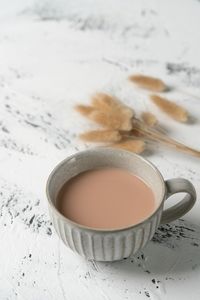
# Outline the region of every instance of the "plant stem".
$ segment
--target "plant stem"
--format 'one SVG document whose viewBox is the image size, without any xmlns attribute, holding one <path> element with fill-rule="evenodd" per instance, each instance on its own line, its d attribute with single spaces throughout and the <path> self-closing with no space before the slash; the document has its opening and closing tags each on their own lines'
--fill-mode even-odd
<svg viewBox="0 0 200 300">
<path fill-rule="evenodd" d="M 196 150 L 172 139 L 161 133 L 152 128 L 150 129 L 139 120 L 136 120 L 134 123 L 133 127 L 133 131 L 140 134 L 140 136 L 142 136 L 146 138 L 154 141 L 158 141 L 168 146 L 170 146 L 177 149 L 178 150 L 188 154 L 190 154 L 197 157 L 200 157 L 200 151 Z"/>
</svg>

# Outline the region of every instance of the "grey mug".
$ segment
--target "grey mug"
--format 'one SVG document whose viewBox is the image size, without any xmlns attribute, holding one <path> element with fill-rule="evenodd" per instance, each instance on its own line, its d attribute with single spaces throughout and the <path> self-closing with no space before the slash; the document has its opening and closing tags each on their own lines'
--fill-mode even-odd
<svg viewBox="0 0 200 300">
<path fill-rule="evenodd" d="M 165 181 L 156 167 L 151 163 L 142 157 L 127 151 L 104 147 L 101 147 L 79 152 L 67 158 L 57 165 L 51 173 L 48 179 L 46 189 L 50 215 L 54 226 L 57 233 L 64 243 L 71 249 L 87 259 L 99 261 L 114 261 L 123 259 L 135 254 L 144 247 L 153 236 L 159 224 L 173 221 L 187 213 L 193 206 L 196 200 L 196 193 L 193 184 L 186 179 L 180 178 L 170 179 Z M 157 207 L 153 214 L 138 224 L 121 229 L 105 229 L 91 228 L 83 226 L 68 219 L 59 212 L 56 207 L 56 197 L 63 184 L 73 177 L 87 170 L 95 169 L 102 167 L 115 167 L 125 169 L 143 179 L 151 188 L 155 196 Z M 186 193 L 182 200 L 173 206 L 165 210 L 163 209 L 165 200 L 174 194 L 182 192 Z"/>
</svg>

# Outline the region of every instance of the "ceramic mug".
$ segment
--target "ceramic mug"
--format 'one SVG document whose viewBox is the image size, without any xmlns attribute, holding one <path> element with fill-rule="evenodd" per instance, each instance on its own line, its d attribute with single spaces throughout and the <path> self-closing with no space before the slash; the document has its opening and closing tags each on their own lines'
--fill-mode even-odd
<svg viewBox="0 0 200 300">
<path fill-rule="evenodd" d="M 74 251 L 87 259 L 99 261 L 111 261 L 120 260 L 134 254 L 143 248 L 153 236 L 159 224 L 173 221 L 187 213 L 193 206 L 196 200 L 196 193 L 194 187 L 188 180 L 180 178 L 171 179 L 165 181 L 156 167 L 151 163 L 142 157 L 127 151 L 109 148 L 100 147 L 93 149 L 79 152 L 62 161 L 61 163 L 57 165 L 48 178 L 46 190 L 50 213 L 54 227 L 59 236 L 66 245 Z M 150 187 L 154 193 L 157 206 L 156 210 L 147 218 L 138 224 L 121 229 L 100 229 L 83 226 L 72 221 L 63 216 L 56 208 L 56 198 L 59 191 L 65 182 L 82 172 L 103 167 L 115 167 L 125 169 L 130 172 L 143 179 Z M 163 210 L 165 200 L 172 195 L 181 192 L 187 193 L 182 200 L 170 208 Z"/>
</svg>

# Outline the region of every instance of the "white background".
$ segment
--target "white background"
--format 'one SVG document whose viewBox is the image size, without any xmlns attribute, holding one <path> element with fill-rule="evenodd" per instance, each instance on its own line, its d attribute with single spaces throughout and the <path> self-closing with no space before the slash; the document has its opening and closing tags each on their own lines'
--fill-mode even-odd
<svg viewBox="0 0 200 300">
<path fill-rule="evenodd" d="M 0 1 L 0 299 L 59 300 L 91 300 L 152 299 L 156 300 L 191 299 L 196 300 L 200 299 L 200 247 L 200 206 L 199 202 L 200 190 L 200 163 L 199 159 L 156 146 L 152 146 L 146 157 L 157 165 L 165 178 L 184 177 L 192 181 L 196 188 L 198 196 L 195 208 L 184 217 L 184 221 L 178 221 L 170 225 L 169 229 L 165 226 L 158 231 L 154 240 L 136 257 L 115 263 L 102 263 L 88 262 L 79 257 L 64 246 L 55 233 L 48 216 L 45 192 L 45 184 L 48 174 L 57 163 L 67 156 L 89 146 L 84 144 L 78 140 L 77 133 L 92 126 L 73 111 L 73 105 L 79 102 L 87 103 L 91 94 L 97 91 L 104 91 L 114 94 L 137 111 L 150 110 L 157 114 L 161 124 L 167 129 L 169 135 L 195 148 L 200 149 L 200 35 L 199 27 L 200 0 L 143 1 L 119 0 L 52 1 L 48 0 L 28 1 Z M 160 77 L 173 88 L 168 97 L 186 107 L 190 111 L 192 123 L 188 125 L 178 124 L 159 112 L 150 102 L 147 94 L 137 89 L 127 81 L 127 75 L 140 72 Z"/>
</svg>

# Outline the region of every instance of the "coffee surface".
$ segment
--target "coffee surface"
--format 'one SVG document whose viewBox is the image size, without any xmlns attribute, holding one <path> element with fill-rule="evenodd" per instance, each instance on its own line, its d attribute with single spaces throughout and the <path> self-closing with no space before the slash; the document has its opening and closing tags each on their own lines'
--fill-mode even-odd
<svg viewBox="0 0 200 300">
<path fill-rule="evenodd" d="M 145 219 L 155 211 L 156 207 L 154 195 L 151 189 L 143 180 L 131 173 L 125 170 L 116 168 L 101 168 L 103 169 L 90 170 L 82 173 L 69 180 L 62 188 L 59 193 L 57 199 L 57 209 L 67 218 L 79 224 L 94 228 L 105 229 L 113 229 L 122 228 L 139 223 Z"/>
</svg>

